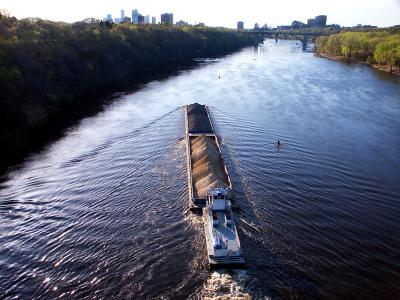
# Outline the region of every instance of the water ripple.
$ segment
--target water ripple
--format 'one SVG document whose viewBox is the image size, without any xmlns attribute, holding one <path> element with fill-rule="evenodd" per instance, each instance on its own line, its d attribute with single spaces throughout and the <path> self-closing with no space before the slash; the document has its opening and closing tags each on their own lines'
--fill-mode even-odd
<svg viewBox="0 0 400 300">
<path fill-rule="evenodd" d="M 177 76 L 151 83 L 134 93 L 116 95 L 117 99 L 102 112 L 81 121 L 42 151 L 27 158 L 25 162 L 9 172 L 0 184 L 0 298 L 56 299 L 130 298 L 191 299 L 227 297 L 263 299 L 395 299 L 400 293 L 398 285 L 400 271 L 399 206 L 399 124 L 400 103 L 394 95 L 400 95 L 399 80 L 383 77 L 363 66 L 349 65 L 317 58 L 310 53 L 302 53 L 295 42 L 268 42 L 256 51 L 249 49 L 183 72 Z M 188 211 L 186 161 L 182 104 L 197 102 L 208 104 L 241 210 L 236 213 L 239 233 L 247 264 L 247 271 L 208 273 L 202 219 Z"/>
</svg>

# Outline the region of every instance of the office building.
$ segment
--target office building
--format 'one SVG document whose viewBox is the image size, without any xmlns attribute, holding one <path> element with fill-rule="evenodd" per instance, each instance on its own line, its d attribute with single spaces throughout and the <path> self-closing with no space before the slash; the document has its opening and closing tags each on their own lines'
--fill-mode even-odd
<svg viewBox="0 0 400 300">
<path fill-rule="evenodd" d="M 123 21 L 125 17 L 125 11 L 123 10 L 119 11 L 121 12 L 120 20 Z"/>
<path fill-rule="evenodd" d="M 144 24 L 145 19 L 144 16 L 143 16 L 140 14 L 139 13 L 138 20 L 138 24 L 140 25 Z"/>
<path fill-rule="evenodd" d="M 237 30 L 243 30 L 244 28 L 244 22 L 240 21 L 238 22 L 237 23 Z"/>
<path fill-rule="evenodd" d="M 132 23 L 136 24 L 140 23 L 138 21 L 139 13 L 137 9 L 133 9 L 135 10 L 132 10 Z"/>
<path fill-rule="evenodd" d="M 156 18 L 154 15 L 152 18 L 152 24 L 156 24 Z"/>
<path fill-rule="evenodd" d="M 307 23 L 308 27 L 325 27 L 326 25 L 327 20 L 327 16 L 325 15 L 319 15 L 321 16 L 317 16 L 314 18 L 310 19 L 309 18 Z"/>
<path fill-rule="evenodd" d="M 165 14 L 161 14 L 161 23 L 164 24 L 173 25 L 173 14 L 171 13 L 163 13 Z"/>
<path fill-rule="evenodd" d="M 148 15 L 147 14 L 144 18 L 144 23 L 146 24 L 150 24 L 150 16 Z"/>
</svg>

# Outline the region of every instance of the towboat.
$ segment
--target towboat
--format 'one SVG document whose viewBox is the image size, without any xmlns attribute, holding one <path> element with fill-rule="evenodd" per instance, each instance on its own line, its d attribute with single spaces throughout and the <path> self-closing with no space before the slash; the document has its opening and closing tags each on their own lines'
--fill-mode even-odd
<svg viewBox="0 0 400 300">
<path fill-rule="evenodd" d="M 211 268 L 218 266 L 239 266 L 245 263 L 240 244 L 239 238 L 237 232 L 232 210 L 231 201 L 227 199 L 228 189 L 226 188 L 212 188 L 207 191 L 206 206 L 203 210 L 203 217 L 208 256 L 209 263 Z"/>
</svg>

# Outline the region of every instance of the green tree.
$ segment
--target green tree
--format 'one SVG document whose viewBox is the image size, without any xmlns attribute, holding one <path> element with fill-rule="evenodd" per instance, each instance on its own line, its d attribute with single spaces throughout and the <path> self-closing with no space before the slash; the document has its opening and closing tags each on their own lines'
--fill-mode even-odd
<svg viewBox="0 0 400 300">
<path fill-rule="evenodd" d="M 378 44 L 374 53 L 375 60 L 380 64 L 384 65 L 388 65 L 390 68 L 390 72 L 394 71 L 393 70 L 393 65 L 394 67 L 397 63 L 399 58 L 398 52 L 399 44 L 398 45 L 396 41 L 386 41 Z"/>
<path fill-rule="evenodd" d="M 339 34 L 335 34 L 327 37 L 322 37 L 318 38 L 316 43 L 317 51 L 343 56 L 349 57 L 368 62 L 370 65 L 376 62 L 383 65 L 389 65 L 391 72 L 395 66 L 399 66 L 400 62 L 399 55 L 397 50 L 400 44 L 400 34 L 390 29 L 385 29 L 383 30 L 377 30 L 370 32 L 344 32 Z"/>
<path fill-rule="evenodd" d="M 207 57 L 224 54 L 252 44 L 252 36 L 230 29 L 186 26 L 182 28 L 158 25 L 136 25 L 128 23 L 106 26 L 97 19 L 88 19 L 71 24 L 31 18 L 18 20 L 0 11 L 0 108 L 0 135 L 4 135 L 17 129 L 26 128 L 44 115 L 51 115 L 60 111 L 67 105 L 71 106 L 91 98 L 86 96 L 100 93 L 125 77 L 133 75 L 139 76 L 144 72 L 170 70 L 179 65 L 188 65 L 195 57 Z"/>
</svg>

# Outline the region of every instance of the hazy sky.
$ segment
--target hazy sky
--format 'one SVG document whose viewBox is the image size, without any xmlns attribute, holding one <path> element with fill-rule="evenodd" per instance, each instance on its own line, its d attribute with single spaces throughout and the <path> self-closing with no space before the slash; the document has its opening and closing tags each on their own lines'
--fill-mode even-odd
<svg viewBox="0 0 400 300">
<path fill-rule="evenodd" d="M 328 17 L 328 24 L 337 23 L 346 26 L 350 26 L 358 24 L 369 24 L 381 26 L 388 26 L 400 24 L 400 0 L 264 0 L 249 0 L 245 1 L 211 0 L 195 1 L 185 0 L 140 0 L 132 1 L 120 0 L 1 0 L 0 8 L 5 9 L 18 18 L 31 17 L 38 17 L 52 20 L 74 22 L 88 17 L 103 18 L 110 12 L 114 18 L 120 16 L 120 9 L 125 9 L 125 15 L 130 17 L 132 9 L 137 8 L 141 14 L 155 16 L 160 21 L 160 14 L 164 12 L 174 12 L 174 22 L 182 19 L 190 23 L 203 22 L 211 26 L 235 27 L 237 21 L 241 20 L 245 22 L 245 27 L 252 27 L 256 21 L 262 25 L 266 23 L 271 26 L 290 24 L 294 19 L 305 22 L 307 18 L 326 13 Z"/>
</svg>

